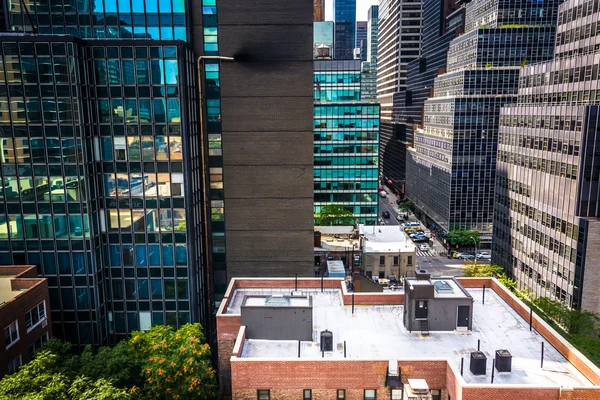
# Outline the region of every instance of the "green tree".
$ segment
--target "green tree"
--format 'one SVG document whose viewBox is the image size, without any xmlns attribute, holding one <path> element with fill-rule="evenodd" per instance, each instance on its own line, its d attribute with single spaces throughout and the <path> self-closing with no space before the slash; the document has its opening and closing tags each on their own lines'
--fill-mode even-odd
<svg viewBox="0 0 600 400">
<path fill-rule="evenodd" d="M 450 231 L 447 235 L 445 239 L 449 245 L 454 247 L 458 245 L 459 247 L 466 246 L 471 247 L 475 244 L 474 241 L 479 245 L 480 240 L 481 236 L 479 232 L 473 231 L 459 230 L 461 231 Z"/>
<path fill-rule="evenodd" d="M 401 202 L 402 203 L 398 204 L 398 208 L 400 212 L 406 213 L 412 210 L 414 203 L 413 201 L 407 200 L 409 201 Z"/>
<path fill-rule="evenodd" d="M 463 272 L 465 277 L 497 277 L 501 274 L 503 274 L 503 269 L 501 266 L 493 264 L 480 264 L 468 263 L 463 268 Z"/>
<path fill-rule="evenodd" d="M 353 225 L 355 221 L 355 218 L 352 212 L 345 206 L 341 204 L 329 204 L 322 207 L 320 213 L 316 215 L 315 221 L 315 225 L 320 226 L 336 226 Z"/>
<path fill-rule="evenodd" d="M 156 326 L 145 332 L 134 332 L 129 342 L 132 349 L 142 362 L 142 375 L 145 384 L 138 389 L 134 387 L 134 392 L 140 394 L 140 398 L 149 399 L 216 399 L 217 391 L 215 373 L 210 360 L 210 346 L 205 343 L 201 324 L 186 324 L 175 332 L 171 326 Z"/>
<path fill-rule="evenodd" d="M 519 65 L 522 67 L 523 67 L 529 64 L 528 60 L 525 58 L 521 61 L 523 62 Z"/>
<path fill-rule="evenodd" d="M 47 351 L 40 351 L 34 360 L 23 366 L 15 373 L 4 377 L 0 382 L 0 398 L 8 400 L 127 400 L 132 399 L 127 390 L 115 387 L 110 381 L 103 379 L 95 381 L 83 376 L 70 377 L 69 375 L 58 371 L 60 363 L 57 355 Z"/>
</svg>

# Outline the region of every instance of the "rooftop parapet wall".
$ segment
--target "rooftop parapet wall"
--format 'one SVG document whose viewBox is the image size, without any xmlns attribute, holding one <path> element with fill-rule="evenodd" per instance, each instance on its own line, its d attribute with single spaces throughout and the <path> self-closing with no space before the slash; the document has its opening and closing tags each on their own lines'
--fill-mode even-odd
<svg viewBox="0 0 600 400">
<path fill-rule="evenodd" d="M 574 366 L 589 380 L 595 385 L 600 386 L 600 370 L 579 351 L 544 321 L 534 313 L 532 321 L 532 327 Z M 491 289 L 519 314 L 519 316 L 529 322 L 530 308 L 513 294 L 495 278 L 456 278 L 465 288 L 481 288 L 485 285 L 486 287 Z"/>
</svg>

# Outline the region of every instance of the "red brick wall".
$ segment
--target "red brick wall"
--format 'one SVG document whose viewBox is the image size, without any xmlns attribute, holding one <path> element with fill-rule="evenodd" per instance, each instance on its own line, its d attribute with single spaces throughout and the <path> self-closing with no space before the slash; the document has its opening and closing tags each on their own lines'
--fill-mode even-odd
<svg viewBox="0 0 600 400">
<path fill-rule="evenodd" d="M 542 388 L 528 387 L 524 385 L 521 387 L 494 385 L 467 386 L 462 388 L 462 400 L 543 400 L 560 400 L 560 388 Z"/>
<path fill-rule="evenodd" d="M 47 280 L 44 278 L 39 278 L 36 285 L 6 303 L 0 307 L 0 332 L 3 332 L 4 328 L 14 321 L 18 319 L 19 333 L 20 340 L 6 350 L 3 339 L 0 345 L 0 377 L 7 373 L 7 364 L 21 353 L 23 364 L 29 361 L 29 353 L 28 348 L 34 342 L 46 331 L 52 337 L 49 304 L 50 306 Z M 28 311 L 44 300 L 46 301 L 46 311 L 47 325 L 43 328 L 41 323 L 28 333 L 26 328 L 25 315 Z"/>
<path fill-rule="evenodd" d="M 560 400 L 596 400 L 600 399 L 600 386 L 595 388 L 580 388 L 566 389 L 562 389 L 560 395 Z"/>
<path fill-rule="evenodd" d="M 5 276 L 9 276 L 13 275 L 17 278 L 37 278 L 37 270 L 35 266 L 31 265 L 20 265 L 18 266 L 0 266 L 0 275 Z"/>
<path fill-rule="evenodd" d="M 532 327 L 547 341 L 553 346 L 587 378 L 594 384 L 600 386 L 600 370 L 588 360 L 584 356 L 557 333 L 546 323 L 534 313 L 533 316 Z M 485 282 L 486 287 L 490 287 L 522 317 L 529 322 L 530 309 L 526 305 L 519 300 L 507 289 L 495 279 L 489 278 L 459 278 L 457 279 L 465 288 L 481 288 Z"/>
<path fill-rule="evenodd" d="M 447 363 L 446 368 L 446 389 L 451 399 L 456 400 L 460 399 L 459 395 L 461 392 L 461 382 L 464 383 L 464 382 L 460 376 L 460 372 L 452 368 L 450 364 Z"/>
<path fill-rule="evenodd" d="M 354 301 L 356 305 L 399 305 L 404 303 L 404 294 L 392 293 L 356 293 Z M 351 306 L 352 302 L 352 294 L 347 294 L 342 296 L 343 300 L 345 306 Z"/>
<path fill-rule="evenodd" d="M 241 315 L 217 315 L 217 341 L 218 353 L 219 375 L 219 382 L 224 393 L 229 393 L 230 381 L 229 377 L 230 369 L 230 359 L 233 353 L 233 349 L 241 326 Z"/>
<path fill-rule="evenodd" d="M 231 363 L 232 373 L 232 394 L 234 399 L 256 399 L 256 389 L 270 389 L 272 399 L 296 399 L 301 398 L 303 389 L 312 389 L 314 399 L 335 399 L 336 389 L 346 389 L 347 399 L 363 399 L 364 389 L 376 389 L 378 399 L 389 399 L 390 392 L 385 386 L 385 378 L 388 365 L 387 361 L 359 360 L 289 360 L 285 361 L 267 360 L 236 359 Z M 446 360 L 436 361 L 403 361 L 399 363 L 404 379 L 411 378 L 421 378 L 426 379 L 430 388 L 435 389 L 443 389 L 445 385 Z"/>
</svg>

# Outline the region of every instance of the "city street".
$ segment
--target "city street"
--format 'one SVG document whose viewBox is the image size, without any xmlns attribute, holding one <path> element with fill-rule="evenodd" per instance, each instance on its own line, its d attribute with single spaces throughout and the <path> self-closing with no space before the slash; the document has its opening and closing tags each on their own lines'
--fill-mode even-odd
<svg viewBox="0 0 600 400">
<path fill-rule="evenodd" d="M 433 246 L 428 244 L 430 251 L 422 251 L 417 249 L 417 268 L 426 270 L 434 276 L 462 276 L 463 273 L 461 268 L 464 264 L 464 260 L 450 259 L 445 256 L 440 255 L 446 251 L 440 242 L 433 240 Z M 396 217 L 398 210 L 396 203 L 396 196 L 386 188 L 387 195 L 386 198 L 379 196 L 379 216 L 382 218 L 386 225 L 400 225 Z M 386 210 L 390 212 L 390 219 L 383 219 L 381 213 Z M 413 214 L 409 214 L 409 222 L 420 222 Z M 427 232 L 423 225 L 420 226 Z"/>
</svg>

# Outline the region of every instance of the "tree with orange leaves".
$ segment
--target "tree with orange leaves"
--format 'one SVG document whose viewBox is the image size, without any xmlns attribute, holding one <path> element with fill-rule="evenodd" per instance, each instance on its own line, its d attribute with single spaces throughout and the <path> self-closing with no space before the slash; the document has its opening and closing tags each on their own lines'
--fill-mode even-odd
<svg viewBox="0 0 600 400">
<path fill-rule="evenodd" d="M 132 350 L 142 362 L 141 373 L 145 383 L 138 390 L 140 398 L 161 399 L 194 399 L 207 400 L 217 398 L 216 374 L 210 360 L 210 346 L 206 344 L 201 324 L 186 324 L 175 332 L 171 326 L 156 326 L 145 332 L 134 332 L 129 342 Z"/>
</svg>

